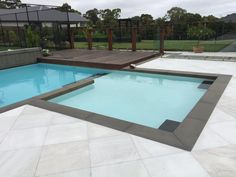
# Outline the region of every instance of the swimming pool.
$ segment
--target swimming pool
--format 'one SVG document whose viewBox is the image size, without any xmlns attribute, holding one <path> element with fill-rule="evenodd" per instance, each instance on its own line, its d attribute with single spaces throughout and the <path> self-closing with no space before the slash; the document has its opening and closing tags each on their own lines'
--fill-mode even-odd
<svg viewBox="0 0 236 177">
<path fill-rule="evenodd" d="M 62 87 L 68 84 L 79 81 L 86 78 L 104 71 L 104 70 L 93 69 L 61 65 L 49 64 L 37 63 L 39 64 L 34 64 L 25 66 L 17 67 L 8 69 L 0 70 L 0 107 L 1 107 L 21 101 L 41 94 L 49 92 Z"/>
<path fill-rule="evenodd" d="M 110 73 L 95 79 L 93 84 L 49 100 L 51 102 L 87 111 L 99 114 L 113 118 L 130 122 L 153 128 L 158 128 L 167 120 L 171 120 L 177 122 L 182 122 L 187 115 L 206 92 L 208 88 L 200 87 L 206 79 L 200 78 L 176 76 L 159 74 L 152 74 L 137 72 L 114 71 Z"/>
</svg>

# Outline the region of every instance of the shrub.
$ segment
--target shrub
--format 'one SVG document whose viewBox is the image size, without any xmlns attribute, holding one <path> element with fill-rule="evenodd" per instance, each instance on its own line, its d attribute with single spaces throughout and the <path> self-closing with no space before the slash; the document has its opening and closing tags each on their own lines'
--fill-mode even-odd
<svg viewBox="0 0 236 177">
<path fill-rule="evenodd" d="M 9 35 L 10 41 L 15 47 L 18 43 L 18 39 L 16 33 L 13 31 L 9 31 Z"/>
<path fill-rule="evenodd" d="M 40 37 L 39 37 L 38 33 L 33 30 L 32 30 L 31 26 L 28 26 L 26 32 L 26 39 L 27 47 L 32 47 L 39 46 Z"/>
<path fill-rule="evenodd" d="M 200 40 L 206 39 L 212 37 L 214 34 L 215 36 L 215 31 L 213 31 L 213 30 L 202 25 L 197 25 L 199 26 L 194 26 L 189 28 L 187 32 L 188 38 L 195 39 L 197 39 L 198 40 L 197 45 L 198 47 L 200 44 Z"/>
</svg>

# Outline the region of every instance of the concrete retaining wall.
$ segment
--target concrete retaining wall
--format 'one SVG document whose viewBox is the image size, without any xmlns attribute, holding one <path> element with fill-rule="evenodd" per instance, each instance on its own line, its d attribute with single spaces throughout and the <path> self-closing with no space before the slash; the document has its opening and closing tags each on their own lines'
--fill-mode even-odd
<svg viewBox="0 0 236 177">
<path fill-rule="evenodd" d="M 37 57 L 40 57 L 41 55 L 41 48 L 27 48 L 25 49 L 19 49 L 11 51 L 1 51 L 0 54 L 0 69 L 4 69 L 14 67 L 25 65 L 32 64 L 37 62 Z"/>
</svg>

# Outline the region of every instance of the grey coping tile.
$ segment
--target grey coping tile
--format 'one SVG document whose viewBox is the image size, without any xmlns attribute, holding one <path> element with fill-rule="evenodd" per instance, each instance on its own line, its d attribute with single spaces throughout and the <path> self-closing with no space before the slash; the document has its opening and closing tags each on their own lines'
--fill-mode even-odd
<svg viewBox="0 0 236 177">
<path fill-rule="evenodd" d="M 177 138 L 173 133 L 165 131 L 158 129 L 151 128 L 140 125 L 134 124 L 133 125 L 129 127 L 126 131 L 128 133 L 129 133 L 146 138 L 163 143 L 176 147 L 183 149 L 185 149 L 183 145 Z"/>
<path fill-rule="evenodd" d="M 200 102 L 197 103 L 197 104 L 191 111 L 188 115 L 186 119 L 189 119 L 189 117 L 203 121 L 207 122 L 209 118 L 214 109 L 215 105 L 214 103 L 209 103 L 200 101 Z"/>
<path fill-rule="evenodd" d="M 185 119 L 183 123 L 174 131 L 174 133 L 181 142 L 182 143 L 183 143 L 185 148 L 183 149 L 189 150 L 191 151 L 198 138 L 202 131 L 206 123 L 199 120 L 188 118 L 189 119 Z"/>
<path fill-rule="evenodd" d="M 109 117 L 97 114 L 93 113 L 95 114 L 90 114 L 86 119 L 87 121 L 98 124 L 112 128 L 117 129 L 115 130 L 126 131 L 132 124 L 132 123 L 125 121 L 121 121 L 121 120 Z"/>
</svg>

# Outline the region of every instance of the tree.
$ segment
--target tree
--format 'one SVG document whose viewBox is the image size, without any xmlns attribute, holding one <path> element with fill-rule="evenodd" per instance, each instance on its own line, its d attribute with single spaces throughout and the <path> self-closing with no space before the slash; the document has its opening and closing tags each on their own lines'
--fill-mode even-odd
<svg viewBox="0 0 236 177">
<path fill-rule="evenodd" d="M 195 39 L 199 40 L 197 42 L 197 46 L 198 48 L 200 44 L 200 40 L 207 38 L 208 38 L 212 37 L 215 33 L 214 31 L 209 28 L 202 26 L 204 25 L 199 24 L 198 26 L 194 26 L 189 28 L 187 32 L 188 37 L 193 38 L 191 39 Z"/>
<path fill-rule="evenodd" d="M 208 22 L 212 23 L 220 21 L 218 20 L 220 19 L 212 15 L 208 15 L 210 16 L 205 16 L 202 18 L 204 22 Z"/>
<path fill-rule="evenodd" d="M 153 15 L 147 14 L 142 14 L 140 17 L 142 32 L 141 30 L 141 35 L 142 39 L 154 39 L 154 35 L 155 35 L 157 29 L 155 25 L 155 22 L 152 16 Z"/>
<path fill-rule="evenodd" d="M 187 13 L 183 15 L 181 19 L 181 21 L 187 25 L 188 24 L 195 24 L 193 25 L 199 24 L 202 20 L 202 18 L 200 14 Z"/>
<path fill-rule="evenodd" d="M 38 32 L 35 31 L 31 26 L 27 26 L 26 33 L 26 39 L 27 47 L 34 47 L 39 46 L 40 37 L 39 36 Z"/>
<path fill-rule="evenodd" d="M 171 9 L 167 11 L 166 18 L 170 20 L 172 23 L 176 23 L 180 22 L 181 18 L 188 12 L 186 10 L 179 7 L 175 7 L 171 8 Z"/>
<path fill-rule="evenodd" d="M 121 12 L 121 9 L 117 8 L 115 9 L 110 10 L 112 9 L 99 10 L 101 11 L 99 13 L 102 20 L 104 26 L 107 27 L 113 27 L 117 26 L 117 21 L 120 16 Z"/>
<path fill-rule="evenodd" d="M 140 18 L 142 25 L 147 26 L 153 25 L 154 20 L 153 19 L 152 15 L 148 14 L 142 14 L 140 17 Z"/>
<path fill-rule="evenodd" d="M 21 6 L 21 0 L 0 0 L 0 8 L 5 9 L 14 9 Z"/>
<path fill-rule="evenodd" d="M 16 35 L 15 31 L 9 31 L 9 39 L 11 43 L 15 46 L 17 45 L 18 41 L 17 35 Z"/>
<path fill-rule="evenodd" d="M 93 26 L 99 25 L 97 24 L 101 21 L 99 17 L 100 13 L 98 9 L 94 8 L 95 9 L 88 10 L 83 16 L 89 20 L 90 22 L 91 23 L 88 25 Z"/>
<path fill-rule="evenodd" d="M 63 12 L 72 12 L 77 13 L 81 15 L 82 14 L 78 11 L 72 8 L 68 3 L 64 3 L 64 4 L 61 5 L 63 6 L 56 8 L 59 10 Z"/>
<path fill-rule="evenodd" d="M 132 20 L 136 21 L 140 21 L 140 17 L 139 16 L 135 16 L 131 18 Z"/>
</svg>

